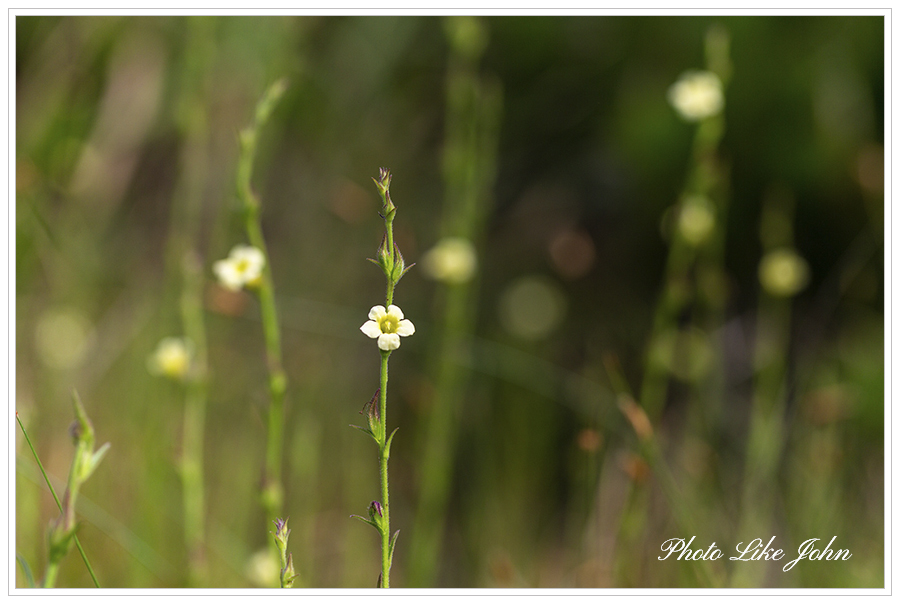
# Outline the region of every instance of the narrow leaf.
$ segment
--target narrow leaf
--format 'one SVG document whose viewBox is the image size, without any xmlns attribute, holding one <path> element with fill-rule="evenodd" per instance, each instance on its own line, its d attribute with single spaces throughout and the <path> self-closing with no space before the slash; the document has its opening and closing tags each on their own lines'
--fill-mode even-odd
<svg viewBox="0 0 900 604">
<path fill-rule="evenodd" d="M 27 562 L 21 554 L 17 554 L 16 557 L 17 560 L 20 565 L 25 576 L 27 587 L 32 588 L 36 587 L 32 572 Z"/>
<path fill-rule="evenodd" d="M 380 528 L 377 524 L 370 520 L 359 515 L 353 515 L 349 516 L 352 518 L 356 518 L 368 524 L 374 528 L 380 533 L 381 533 L 381 529 Z"/>
<path fill-rule="evenodd" d="M 399 426 L 393 430 L 388 439 L 385 446 L 385 452 L 384 454 L 386 459 L 389 459 L 390 455 L 390 449 L 393 437 L 399 428 Z"/>
</svg>

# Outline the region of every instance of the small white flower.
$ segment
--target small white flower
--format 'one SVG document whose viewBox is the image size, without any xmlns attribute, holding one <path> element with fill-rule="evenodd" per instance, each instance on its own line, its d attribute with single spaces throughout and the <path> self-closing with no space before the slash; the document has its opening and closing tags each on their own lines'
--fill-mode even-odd
<svg viewBox="0 0 900 604">
<path fill-rule="evenodd" d="M 724 99 L 721 80 L 715 73 L 708 71 L 687 71 L 668 89 L 668 100 L 684 119 L 691 121 L 699 121 L 719 113 L 723 109 Z"/>
<path fill-rule="evenodd" d="M 174 379 L 183 379 L 189 371 L 193 354 L 193 347 L 190 341 L 184 338 L 168 337 L 160 341 L 155 351 L 148 359 L 148 370 L 155 375 L 160 375 Z"/>
<path fill-rule="evenodd" d="M 257 284 L 261 278 L 262 270 L 265 265 L 265 257 L 261 250 L 251 246 L 237 245 L 230 252 L 228 258 L 213 263 L 213 270 L 222 286 L 231 291 L 238 291 L 244 286 Z"/>
<path fill-rule="evenodd" d="M 368 315 L 370 320 L 363 324 L 360 329 L 366 335 L 371 338 L 377 338 L 378 347 L 385 351 L 396 350 L 400 345 L 400 336 L 409 336 L 415 333 L 415 328 L 412 322 L 404 318 L 402 310 L 394 305 L 390 305 L 386 310 L 384 306 L 377 305 L 372 307 Z"/>
<path fill-rule="evenodd" d="M 473 245 L 468 239 L 453 237 L 443 239 L 424 255 L 422 262 L 426 275 L 436 280 L 454 284 L 463 283 L 471 279 L 477 268 L 477 255 Z"/>
</svg>

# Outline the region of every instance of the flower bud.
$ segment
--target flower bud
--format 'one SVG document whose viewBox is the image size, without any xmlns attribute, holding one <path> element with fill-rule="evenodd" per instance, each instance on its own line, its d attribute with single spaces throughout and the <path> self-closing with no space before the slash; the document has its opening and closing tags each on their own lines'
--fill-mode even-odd
<svg viewBox="0 0 900 604">
<path fill-rule="evenodd" d="M 287 525 L 288 519 L 277 518 L 273 522 L 276 528 L 274 535 L 275 540 L 278 545 L 280 550 L 283 551 L 286 549 L 289 535 L 291 532 Z"/>
<path fill-rule="evenodd" d="M 386 220 L 392 220 L 396 209 L 391 200 L 389 191 L 391 179 L 391 175 L 388 169 L 384 168 L 380 168 L 378 178 L 373 178 L 383 202 L 382 215 Z"/>
<path fill-rule="evenodd" d="M 292 554 L 288 554 L 286 564 L 281 572 L 281 584 L 283 588 L 288 588 L 292 587 L 294 580 L 297 576 L 294 569 L 292 561 Z"/>
<path fill-rule="evenodd" d="M 372 501 L 368 509 L 370 523 L 381 532 L 384 533 L 384 525 L 383 508 L 381 503 L 377 501 Z"/>
<path fill-rule="evenodd" d="M 367 416 L 367 421 L 370 432 L 374 435 L 381 434 L 381 424 L 378 406 L 378 399 L 380 392 L 380 388 L 378 388 L 372 398 L 364 406 L 360 413 Z"/>
</svg>

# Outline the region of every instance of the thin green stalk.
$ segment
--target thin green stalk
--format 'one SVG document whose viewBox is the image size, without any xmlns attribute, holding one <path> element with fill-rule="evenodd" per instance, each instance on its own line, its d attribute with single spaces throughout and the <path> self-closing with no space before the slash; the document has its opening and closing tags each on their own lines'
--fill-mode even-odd
<svg viewBox="0 0 900 604">
<path fill-rule="evenodd" d="M 266 353 L 266 362 L 269 374 L 268 384 L 270 399 L 267 422 L 268 433 L 261 499 L 267 518 L 280 517 L 283 501 L 282 466 L 284 431 L 284 400 L 287 382 L 283 367 L 279 325 L 275 300 L 270 258 L 262 231 L 260 216 L 260 202 L 251 185 L 252 168 L 256 150 L 258 133 L 265 123 L 286 88 L 286 81 L 280 80 L 269 88 L 257 106 L 253 124 L 242 132 L 240 137 L 241 149 L 237 170 L 237 191 L 244 210 L 245 226 L 250 244 L 262 252 L 266 260 L 258 290 Z"/>
<path fill-rule="evenodd" d="M 207 342 L 203 310 L 203 264 L 195 242 L 202 240 L 201 226 L 202 201 L 208 172 L 209 159 L 207 150 L 209 131 L 204 75 L 214 56 L 214 18 L 194 17 L 188 20 L 188 46 L 181 75 L 182 92 L 178 114 L 178 123 L 184 139 L 179 178 L 173 201 L 171 230 L 172 234 L 170 271 L 181 273 L 180 317 L 185 336 L 193 346 L 192 366 L 185 378 L 185 392 L 181 454 L 178 470 L 182 485 L 182 499 L 184 519 L 184 536 L 188 559 L 187 569 L 189 586 L 201 586 L 207 581 L 205 515 L 205 487 L 203 456 L 208 385 Z"/>
<path fill-rule="evenodd" d="M 708 271 L 720 269 L 724 237 L 725 197 L 723 189 L 728 177 L 716 154 L 725 131 L 725 119 L 720 113 L 706 117 L 699 123 L 694 134 L 690 172 L 681 199 L 693 195 L 711 199 L 715 204 L 715 227 L 709 241 L 699 251 L 674 232 L 664 275 L 664 287 L 654 313 L 650 343 L 656 343 L 663 334 L 677 326 L 678 317 L 703 290 L 691 281 L 691 273 L 701 258 L 705 259 L 704 269 Z M 640 402 L 654 423 L 661 418 L 668 390 L 669 368 L 652 357 L 652 351 L 648 352 L 640 395 Z M 707 68 L 716 74 L 724 90 L 731 76 L 727 31 L 719 26 L 714 26 L 707 32 L 706 41 Z M 720 302 L 711 306 L 721 306 Z M 669 366 L 673 359 L 669 358 Z"/>
<path fill-rule="evenodd" d="M 60 511 L 64 511 L 62 505 L 54 489 L 46 472 L 17 412 L 16 413 L 16 419 L 22 431 L 26 441 L 36 461 L 46 483 Z M 74 542 L 91 577 L 95 587 L 100 588 L 98 580 L 77 535 L 74 535 Z"/>
<path fill-rule="evenodd" d="M 769 532 L 775 501 L 775 488 L 779 464 L 783 453 L 786 428 L 785 411 L 786 398 L 785 387 L 791 319 L 791 307 L 790 296 L 783 293 L 777 295 L 768 291 L 764 281 L 761 291 L 757 318 L 754 365 L 755 377 L 747 443 L 739 526 L 737 530 L 736 541 L 745 543 Z M 777 197 L 770 198 L 764 205 L 760 233 L 765 253 L 792 246 L 793 234 L 792 218 L 793 210 L 791 202 Z M 756 568 L 739 565 L 732 577 L 732 587 L 758 587 L 763 574 Z M 775 222 L 776 228 L 768 229 Z"/>
<path fill-rule="evenodd" d="M 488 30 L 483 21 L 471 16 L 455 16 L 444 19 L 444 29 L 451 47 L 446 86 L 446 126 L 443 156 L 444 204 L 441 228 L 442 241 L 454 240 L 470 243 L 474 259 L 477 242 L 482 238 L 486 219 L 492 207 L 492 191 L 496 174 L 496 157 L 502 107 L 502 90 L 496 81 L 480 73 L 479 65 L 488 41 Z M 475 323 L 473 302 L 478 291 L 474 265 L 471 274 L 439 285 L 438 294 L 442 314 L 440 343 L 432 353 L 433 374 L 435 378 L 434 394 L 420 439 L 422 455 L 419 476 L 419 499 L 414 520 L 410 548 L 409 581 L 413 587 L 433 587 L 438 564 L 453 471 L 454 448 L 458 430 L 458 415 L 463 404 L 469 371 L 466 366 Z"/>
<path fill-rule="evenodd" d="M 379 410 L 382 424 L 381 444 L 379 454 L 379 458 L 383 520 L 383 528 L 381 536 L 382 562 L 382 587 L 389 588 L 390 582 L 391 552 L 390 547 L 390 512 L 388 471 L 389 449 L 386 436 L 387 424 L 386 406 L 387 400 L 388 366 L 388 360 L 391 351 L 381 351 L 380 391 Z M 391 296 L 393 288 L 390 288 L 388 296 Z M 388 306 L 392 298 L 388 297 Z"/>
<path fill-rule="evenodd" d="M 678 227 L 672 229 L 672 237 L 663 278 L 663 289 L 655 309 L 639 396 L 640 410 L 645 413 L 650 426 L 658 426 L 662 419 L 678 349 L 670 339 L 680 340 L 681 328 L 679 324 L 684 311 L 693 307 L 691 323 L 699 322 L 700 309 L 708 313 L 713 320 L 721 310 L 723 299 L 715 299 L 703 288 L 709 285 L 700 282 L 699 275 L 720 272 L 724 238 L 725 190 L 727 183 L 727 173 L 717 156 L 726 124 L 721 112 L 694 117 L 700 120 L 694 133 L 689 173 L 674 217 Z M 716 74 L 723 91 L 730 77 L 730 60 L 728 54 L 728 35 L 722 27 L 714 26 L 706 34 L 707 69 Z M 657 441 L 644 454 L 675 513 L 684 515 L 686 506 L 682 504 L 675 480 L 667 466 L 663 466 L 664 455 Z M 709 204 L 713 210 L 707 234 L 690 239 L 690 232 L 681 231 L 681 213 L 690 204 Z M 693 393 L 712 389 L 712 382 L 700 382 L 700 375 L 689 375 Z M 635 497 L 631 501 L 642 509 L 637 514 L 644 518 L 648 512 L 648 498 Z M 709 584 L 719 579 L 708 574 L 703 579 Z M 646 488 L 635 484 L 634 489 Z M 700 308 L 705 303 L 709 308 Z"/>
<path fill-rule="evenodd" d="M 362 326 L 363 333 L 378 340 L 381 359 L 379 390 L 362 411 L 368 416 L 366 427 L 354 426 L 370 436 L 378 445 L 381 501 L 373 501 L 369 507 L 369 518 L 354 516 L 374 527 L 380 533 L 382 562 L 377 587 L 390 587 L 390 573 L 393 551 L 399 531 L 390 534 L 388 464 L 392 440 L 396 429 L 389 436 L 387 430 L 387 403 L 388 359 L 392 350 L 399 346 L 399 337 L 414 334 L 414 328 L 411 322 L 395 315 L 392 308 L 394 288 L 405 273 L 409 270 L 393 240 L 392 225 L 396 211 L 389 194 L 390 172 L 382 167 L 375 182 L 383 202 L 382 215 L 385 221 L 385 235 L 376 255 L 378 260 L 369 259 L 383 270 L 387 280 L 385 308 L 381 309 L 382 315 L 377 322 L 370 312 L 371 320 Z"/>
<path fill-rule="evenodd" d="M 182 453 L 180 472 L 183 486 L 183 502 L 185 522 L 185 541 L 188 548 L 190 585 L 197 586 L 203 583 L 207 574 L 205 550 L 205 498 L 203 454 L 208 380 L 207 375 L 207 348 L 202 306 L 202 276 L 200 260 L 188 252 L 184 265 L 184 287 L 182 295 L 182 321 L 186 335 L 195 345 L 195 374 L 189 378 L 185 400 Z"/>
</svg>

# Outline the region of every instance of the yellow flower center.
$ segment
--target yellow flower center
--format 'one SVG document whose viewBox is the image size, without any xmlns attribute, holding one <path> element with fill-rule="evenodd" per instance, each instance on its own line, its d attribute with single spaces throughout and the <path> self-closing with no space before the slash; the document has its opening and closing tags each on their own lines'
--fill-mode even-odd
<svg viewBox="0 0 900 604">
<path fill-rule="evenodd" d="M 399 325 L 399 321 L 394 317 L 390 315 L 386 315 L 380 319 L 378 323 L 380 329 L 382 333 L 387 334 L 396 333 Z"/>
<path fill-rule="evenodd" d="M 245 259 L 241 259 L 236 262 L 235 266 L 235 270 L 240 274 L 244 273 L 248 270 L 249 266 L 249 262 Z"/>
</svg>

